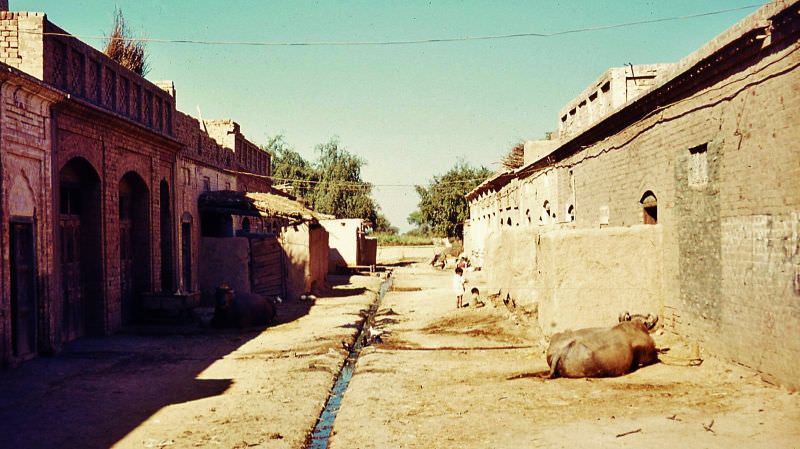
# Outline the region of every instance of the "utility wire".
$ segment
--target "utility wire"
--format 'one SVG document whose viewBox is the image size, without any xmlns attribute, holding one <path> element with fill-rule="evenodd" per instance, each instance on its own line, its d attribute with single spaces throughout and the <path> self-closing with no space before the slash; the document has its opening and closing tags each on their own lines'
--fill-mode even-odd
<svg viewBox="0 0 800 449">
<path fill-rule="evenodd" d="M 231 46 L 235 45 L 244 46 L 375 46 L 408 45 L 497 40 L 534 37 L 545 38 L 578 33 L 591 32 L 672 21 L 691 19 L 722 14 L 761 7 L 763 5 L 749 5 L 688 15 L 675 16 L 613 24 L 564 30 L 550 33 L 536 32 L 475 36 L 402 40 L 376 41 L 309 41 L 305 42 L 279 41 L 240 41 L 146 38 L 114 38 L 119 40 L 152 43 L 162 43 Z M 89 40 L 109 40 L 108 36 L 88 35 L 74 35 L 67 33 L 47 32 L 20 29 L 18 32 L 51 36 L 68 37 Z"/>
<path fill-rule="evenodd" d="M 366 181 L 319 180 L 315 180 L 299 178 L 284 178 L 278 177 L 231 170 L 225 170 L 232 173 L 239 174 L 243 174 L 263 179 L 268 179 L 279 184 L 302 184 L 310 187 L 316 184 L 324 184 L 332 186 L 344 187 L 348 187 L 356 189 L 363 189 L 377 187 L 414 187 L 418 185 L 425 186 L 422 184 L 405 184 L 401 183 L 393 184 L 377 184 Z M 442 180 L 430 182 L 433 185 L 447 185 L 462 184 L 474 182 L 484 182 L 488 177 L 477 177 L 464 179 L 447 181 Z M 495 174 L 490 174 L 489 177 L 493 176 Z"/>
</svg>

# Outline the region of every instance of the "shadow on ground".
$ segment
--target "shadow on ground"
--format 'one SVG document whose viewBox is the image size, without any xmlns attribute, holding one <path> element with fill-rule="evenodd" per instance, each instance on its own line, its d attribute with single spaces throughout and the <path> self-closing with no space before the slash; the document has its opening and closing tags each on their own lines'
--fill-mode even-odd
<svg viewBox="0 0 800 449">
<path fill-rule="evenodd" d="M 258 333 L 251 332 L 188 336 L 138 336 L 122 335 L 104 338 L 84 338 L 72 343 L 58 356 L 33 360 L 16 369 L 0 371 L 0 433 L 3 437 L 3 448 L 109 448 L 163 407 L 223 394 L 232 384 L 231 379 L 197 379 L 198 374 L 220 358 L 236 349 Z"/>
<path fill-rule="evenodd" d="M 216 362 L 262 333 L 265 327 L 236 330 L 205 328 L 184 323 L 176 325 L 153 325 L 127 328 L 124 334 L 99 338 L 83 338 L 69 344 L 57 356 L 34 359 L 14 369 L 0 370 L 0 433 L 3 447 L 32 449 L 47 448 L 67 448 L 100 449 L 110 448 L 164 407 L 221 395 L 233 385 L 233 379 L 198 379 L 199 375 Z M 290 300 L 277 305 L 277 314 L 270 326 L 275 326 L 295 321 L 308 314 L 316 301 Z M 331 279 L 331 287 L 320 293 L 319 298 L 352 296 L 364 293 L 366 288 L 343 287 L 351 277 L 342 276 Z"/>
</svg>

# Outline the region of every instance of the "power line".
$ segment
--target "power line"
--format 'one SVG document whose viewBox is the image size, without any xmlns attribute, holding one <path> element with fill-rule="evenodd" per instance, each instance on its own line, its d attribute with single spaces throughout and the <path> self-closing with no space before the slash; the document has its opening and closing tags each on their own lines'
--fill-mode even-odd
<svg viewBox="0 0 800 449">
<path fill-rule="evenodd" d="M 352 188 L 357 190 L 378 187 L 416 187 L 417 185 L 424 186 L 424 184 L 405 184 L 401 183 L 393 184 L 376 184 L 365 181 L 322 180 L 316 180 L 300 178 L 284 178 L 272 176 L 255 174 L 246 172 L 231 170 L 226 171 L 237 174 L 243 174 L 263 179 L 268 179 L 276 183 L 283 184 L 299 184 L 311 187 L 314 185 L 323 183 L 327 185 L 348 188 Z M 464 184 L 474 182 L 482 182 L 486 180 L 486 177 L 477 177 L 464 179 L 447 181 L 441 180 L 430 182 L 429 185 L 445 185 Z M 488 176 L 493 176 L 494 172 Z"/>
<path fill-rule="evenodd" d="M 150 38 L 118 38 L 119 40 L 152 43 L 161 43 L 230 46 L 236 45 L 241 46 L 380 46 L 429 44 L 497 40 L 534 37 L 543 38 L 555 37 L 564 35 L 598 31 L 665 22 L 698 18 L 757 8 L 763 5 L 749 5 L 688 15 L 675 16 L 635 21 L 616 24 L 603 25 L 565 30 L 547 33 L 539 32 L 533 32 L 477 36 L 380 41 L 311 41 L 303 42 L 281 41 L 238 41 Z M 18 32 L 51 36 L 68 37 L 87 40 L 107 40 L 109 36 L 87 35 L 74 35 L 67 33 L 47 32 L 20 29 Z"/>
<path fill-rule="evenodd" d="M 346 187 L 362 189 L 377 187 L 414 187 L 421 184 L 376 184 L 365 181 L 362 182 L 356 181 L 322 180 L 313 180 L 297 178 L 283 178 L 268 176 L 264 176 L 274 182 L 285 183 L 290 183 L 305 184 L 310 187 L 316 184 L 323 184 L 341 187 Z M 463 184 L 483 181 L 487 178 L 472 178 L 459 180 L 434 182 L 433 184 L 440 185 L 448 185 Z"/>
</svg>

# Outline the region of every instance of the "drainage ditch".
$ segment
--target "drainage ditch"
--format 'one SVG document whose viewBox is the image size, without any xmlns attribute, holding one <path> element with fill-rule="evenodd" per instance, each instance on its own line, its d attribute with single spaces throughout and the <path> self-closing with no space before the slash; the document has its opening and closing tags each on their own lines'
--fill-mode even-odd
<svg viewBox="0 0 800 449">
<path fill-rule="evenodd" d="M 321 414 L 305 445 L 305 449 L 327 449 L 334 422 L 339 411 L 343 396 L 348 387 L 361 351 L 365 343 L 369 343 L 370 337 L 369 333 L 376 313 L 385 295 L 392 283 L 392 278 L 388 277 L 381 285 L 376 300 L 368 309 L 366 317 L 362 322 L 354 343 L 351 347 L 347 357 L 337 377 L 329 397 Z"/>
</svg>

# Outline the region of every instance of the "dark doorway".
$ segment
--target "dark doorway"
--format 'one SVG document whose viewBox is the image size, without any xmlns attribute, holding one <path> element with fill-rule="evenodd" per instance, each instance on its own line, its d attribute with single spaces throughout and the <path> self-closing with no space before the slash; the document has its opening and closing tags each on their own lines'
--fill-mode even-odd
<svg viewBox="0 0 800 449">
<path fill-rule="evenodd" d="M 172 246 L 172 216 L 170 204 L 170 197 L 169 186 L 166 180 L 162 180 L 160 184 L 160 241 L 161 263 L 161 290 L 164 292 L 174 292 Z"/>
<path fill-rule="evenodd" d="M 62 341 L 67 342 L 89 333 L 102 333 L 105 324 L 102 297 L 103 282 L 102 267 L 102 241 L 100 180 L 95 170 L 84 158 L 74 158 L 61 169 L 59 192 L 59 230 L 62 300 Z"/>
<path fill-rule="evenodd" d="M 191 250 L 192 246 L 192 219 L 191 215 L 185 213 L 182 218 L 181 229 L 181 243 L 182 265 L 182 273 L 183 289 L 186 291 L 192 291 L 192 254 Z"/>
<path fill-rule="evenodd" d="M 140 176 L 133 172 L 128 172 L 119 183 L 119 232 L 120 282 L 122 321 L 123 325 L 134 323 L 139 315 L 138 299 L 142 293 L 150 290 L 150 269 L 149 200 L 148 189 Z"/>
<path fill-rule="evenodd" d="M 29 358 L 37 353 L 37 308 L 34 239 L 32 222 L 19 222 L 11 221 L 10 226 L 10 259 L 11 315 L 12 349 L 14 357 L 23 358 Z"/>
<path fill-rule="evenodd" d="M 643 223 L 651 225 L 658 223 L 658 215 L 657 200 L 655 194 L 647 190 L 640 201 L 642 205 L 643 213 Z"/>
</svg>

